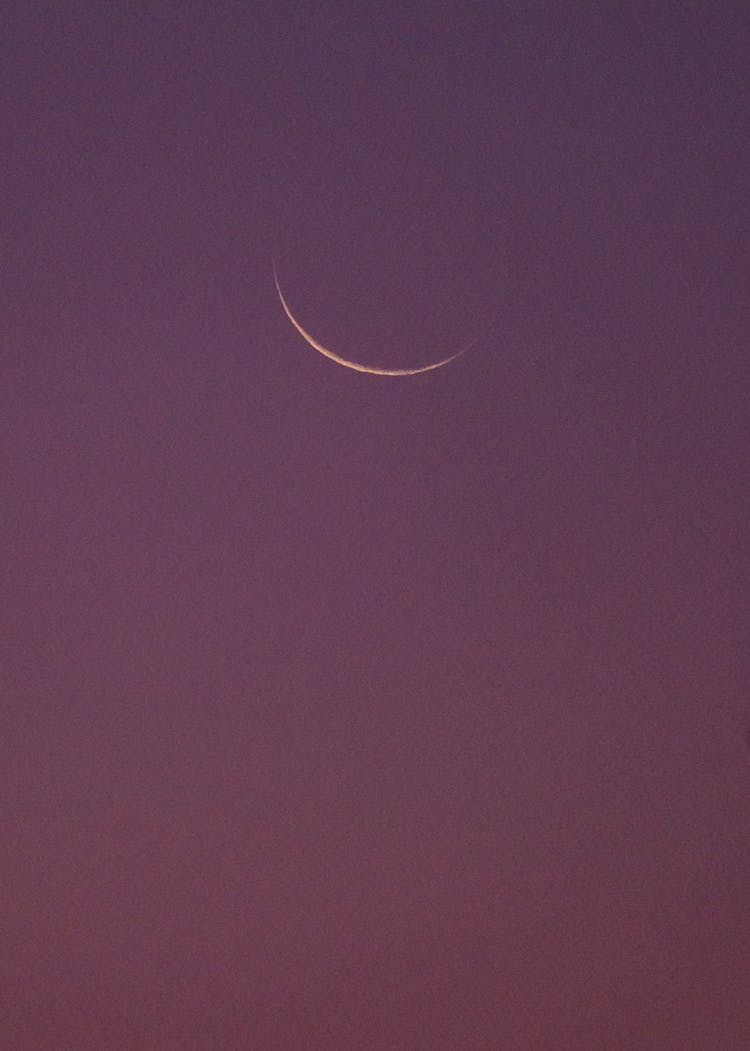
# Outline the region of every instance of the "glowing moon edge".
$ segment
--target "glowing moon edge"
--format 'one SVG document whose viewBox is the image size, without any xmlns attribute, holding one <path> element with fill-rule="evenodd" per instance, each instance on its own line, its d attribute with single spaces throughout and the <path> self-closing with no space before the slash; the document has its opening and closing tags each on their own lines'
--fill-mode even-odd
<svg viewBox="0 0 750 1051">
<path fill-rule="evenodd" d="M 413 368 L 387 369 L 364 365 L 342 357 L 319 342 L 300 323 L 293 314 L 284 296 L 279 281 L 275 260 L 273 266 L 274 283 L 282 306 L 290 322 L 307 343 L 321 354 L 334 362 L 357 372 L 380 376 L 386 376 L 399 377 L 416 375 L 440 368 L 454 361 L 466 353 L 473 345 L 476 340 L 472 339 L 463 349 L 443 359 L 424 366 Z"/>
</svg>

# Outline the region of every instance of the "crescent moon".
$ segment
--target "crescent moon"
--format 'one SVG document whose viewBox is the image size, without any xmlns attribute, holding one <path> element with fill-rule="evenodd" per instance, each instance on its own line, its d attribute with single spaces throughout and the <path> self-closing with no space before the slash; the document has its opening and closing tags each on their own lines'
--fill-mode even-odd
<svg viewBox="0 0 750 1051">
<path fill-rule="evenodd" d="M 415 368 L 387 369 L 364 365 L 344 358 L 334 352 L 315 339 L 299 322 L 294 316 L 284 296 L 279 283 L 275 262 L 273 268 L 275 285 L 282 306 L 289 320 L 298 332 L 310 346 L 329 359 L 347 368 L 363 373 L 381 376 L 411 376 L 434 370 L 443 367 L 463 355 L 473 344 L 474 340 L 457 352 L 445 358 L 427 365 Z"/>
</svg>

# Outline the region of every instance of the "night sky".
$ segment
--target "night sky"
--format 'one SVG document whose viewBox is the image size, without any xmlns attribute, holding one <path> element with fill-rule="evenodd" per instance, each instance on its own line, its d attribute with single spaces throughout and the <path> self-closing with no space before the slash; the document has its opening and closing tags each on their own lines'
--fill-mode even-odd
<svg viewBox="0 0 750 1051">
<path fill-rule="evenodd" d="M 0 19 L 0 542 L 0 1045 L 4 1051 L 548 1051 L 741 1051 L 750 1046 L 750 649 L 747 632 L 750 333 L 748 222 L 750 16 L 744 3 L 502 4 L 42 4 L 7 3 Z M 273 267 L 301 324 L 342 356 L 383 368 L 413 368 L 473 348 L 440 370 L 402 378 L 358 374 L 319 355 L 289 323 L 274 288 Z"/>
</svg>

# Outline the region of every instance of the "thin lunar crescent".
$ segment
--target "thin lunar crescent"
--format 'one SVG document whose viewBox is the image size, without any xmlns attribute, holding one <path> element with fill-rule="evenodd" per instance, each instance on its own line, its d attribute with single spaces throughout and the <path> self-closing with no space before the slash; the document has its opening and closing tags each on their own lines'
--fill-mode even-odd
<svg viewBox="0 0 750 1051">
<path fill-rule="evenodd" d="M 441 360 L 421 367 L 413 368 L 389 369 L 367 366 L 344 358 L 329 349 L 316 340 L 295 318 L 282 292 L 279 282 L 275 264 L 274 265 L 274 281 L 281 304 L 289 320 L 306 342 L 320 353 L 331 360 L 347 368 L 364 373 L 381 376 L 411 376 L 437 369 L 455 360 L 466 352 L 471 347 L 471 343 L 457 352 Z"/>
</svg>

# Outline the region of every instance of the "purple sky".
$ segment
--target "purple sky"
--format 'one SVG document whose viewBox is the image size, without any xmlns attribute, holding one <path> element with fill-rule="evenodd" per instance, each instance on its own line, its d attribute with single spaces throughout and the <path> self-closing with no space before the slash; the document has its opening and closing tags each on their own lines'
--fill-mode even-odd
<svg viewBox="0 0 750 1051">
<path fill-rule="evenodd" d="M 0 1046 L 6 1051 L 360 1051 L 651 1051 L 740 1051 L 750 1045 L 750 773 L 747 633 L 749 321 L 747 223 L 750 20 L 745 4 L 267 4 L 23 4 L 7 4 L 0 20 L 2 122 L 0 318 L 3 598 L 0 608 Z M 316 354 L 289 324 L 274 290 L 272 264 L 301 323 L 343 356 L 382 367 L 413 367 L 444 357 L 477 336 L 473 351 L 437 372 L 399 379 L 356 374 Z"/>
</svg>

